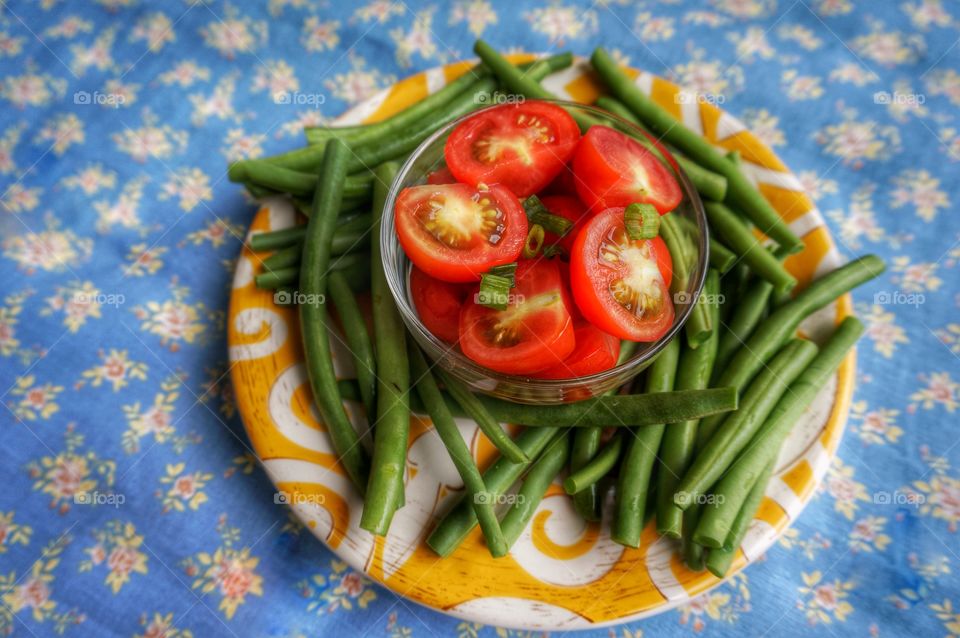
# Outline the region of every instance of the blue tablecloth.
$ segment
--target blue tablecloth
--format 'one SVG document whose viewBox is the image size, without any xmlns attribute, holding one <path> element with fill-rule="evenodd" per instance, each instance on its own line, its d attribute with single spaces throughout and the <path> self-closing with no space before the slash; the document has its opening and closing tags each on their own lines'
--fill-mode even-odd
<svg viewBox="0 0 960 638">
<path fill-rule="evenodd" d="M 458 621 L 401 600 L 353 573 L 270 499 L 273 489 L 249 452 L 227 377 L 224 320 L 231 270 L 253 207 L 225 177 L 226 160 L 278 151 L 301 144 L 301 125 L 333 117 L 351 103 L 407 74 L 471 55 L 472 40 L 481 35 L 500 49 L 588 53 L 600 42 L 630 63 L 699 90 L 750 124 L 808 185 L 846 255 L 874 251 L 889 260 L 889 273 L 857 293 L 857 309 L 870 330 L 860 347 L 858 379 L 848 432 L 826 482 L 797 525 L 757 565 L 690 605 L 620 629 L 589 632 L 593 636 L 705 634 L 846 635 L 960 635 L 960 496 L 958 431 L 960 333 L 956 204 L 960 175 L 960 6 L 951 1 L 718 0 L 708 3 L 513 1 L 335 3 L 305 0 L 179 2 L 38 0 L 6 3 L 0 13 L 0 360 L 0 481 L 0 634 L 99 636 L 509 635 Z M 74 502 L 75 492 L 96 494 L 97 506 Z M 307 96 L 287 105 L 275 103 L 275 93 Z"/>
</svg>

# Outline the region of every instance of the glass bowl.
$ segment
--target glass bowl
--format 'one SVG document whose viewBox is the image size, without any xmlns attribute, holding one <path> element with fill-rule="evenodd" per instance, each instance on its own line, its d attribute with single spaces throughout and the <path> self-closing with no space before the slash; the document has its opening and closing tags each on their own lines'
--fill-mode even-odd
<svg viewBox="0 0 960 638">
<path fill-rule="evenodd" d="M 680 216 L 690 221 L 682 226 L 696 252 L 686 290 L 674 291 L 675 318 L 672 328 L 657 342 L 639 344 L 632 357 L 620 365 L 599 373 L 572 379 L 550 380 L 503 374 L 481 366 L 464 355 L 458 348 L 435 337 L 422 323 L 410 295 L 409 274 L 412 265 L 401 246 L 394 227 L 394 209 L 396 196 L 403 188 L 424 184 L 429 173 L 445 166 L 443 151 L 447 137 L 459 123 L 482 111 L 475 111 L 449 124 L 424 141 L 405 162 L 390 188 L 383 212 L 381 231 L 381 252 L 388 284 L 404 322 L 416 341 L 435 363 L 477 392 L 520 403 L 537 404 L 555 404 L 581 400 L 613 390 L 629 381 L 646 367 L 667 343 L 681 331 L 702 288 L 708 266 L 708 230 L 701 199 L 686 176 L 673 161 L 664 164 L 676 177 L 683 193 L 683 202 L 670 214 Z M 552 101 L 574 114 L 582 114 L 633 137 L 650 139 L 649 135 L 635 125 L 602 109 L 564 101 Z"/>
</svg>

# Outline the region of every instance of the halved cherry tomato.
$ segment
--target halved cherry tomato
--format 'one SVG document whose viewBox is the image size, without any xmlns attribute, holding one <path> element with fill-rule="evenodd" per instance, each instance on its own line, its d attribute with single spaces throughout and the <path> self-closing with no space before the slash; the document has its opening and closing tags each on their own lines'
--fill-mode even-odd
<svg viewBox="0 0 960 638">
<path fill-rule="evenodd" d="M 669 290 L 669 283 L 672 276 L 672 264 L 666 244 L 658 237 L 652 240 L 631 240 L 626 234 L 623 208 L 613 208 L 602 212 L 588 222 L 575 241 L 570 264 L 570 279 L 574 300 L 585 318 L 600 329 L 622 339 L 645 342 L 657 341 L 671 326 L 674 318 L 674 308 Z"/>
<path fill-rule="evenodd" d="M 539 259 L 519 261 L 516 273 L 516 286 L 511 291 L 511 297 L 507 310 L 499 311 L 477 304 L 474 298 L 469 298 L 460 315 L 460 346 L 465 355 L 482 366 L 504 373 L 520 375 L 531 374 L 559 364 L 573 351 L 575 344 L 573 322 L 563 300 L 561 275 L 556 260 Z"/>
<path fill-rule="evenodd" d="M 597 373 L 612 368 L 618 360 L 621 343 L 620 339 L 597 328 L 583 319 L 575 320 L 575 348 L 567 358 L 558 365 L 537 373 L 535 377 L 545 379 L 569 379 Z"/>
<path fill-rule="evenodd" d="M 438 280 L 428 275 L 414 265 L 410 274 L 409 287 L 414 305 L 424 326 L 433 334 L 445 342 L 456 343 L 459 337 L 459 317 L 460 311 L 470 291 L 469 284 L 459 284 Z"/>
<path fill-rule="evenodd" d="M 518 104 L 507 104 L 481 111 L 458 125 L 448 138 L 445 148 L 445 159 L 453 175 L 461 182 L 468 184 L 501 184 L 522 198 L 541 190 L 558 175 L 572 155 L 580 137 L 579 129 L 573 118 L 561 107 L 543 101 L 528 101 Z"/>
<path fill-rule="evenodd" d="M 483 191 L 461 184 L 425 185 L 406 188 L 398 196 L 395 208 L 395 225 L 401 245 L 412 262 L 432 277 L 451 282 L 477 281 L 481 274 L 494 266 L 514 262 L 523 248 L 527 233 L 527 219 L 521 203 L 507 188 L 494 185 Z"/>
<path fill-rule="evenodd" d="M 453 184 L 457 182 L 456 179 L 450 171 L 448 167 L 443 166 L 428 174 L 427 177 L 427 183 L 432 185 L 445 184 Z"/>
<path fill-rule="evenodd" d="M 541 197 L 541 201 L 549 212 L 573 222 L 573 227 L 561 238 L 549 232 L 545 233 L 544 245 L 557 243 L 568 255 L 571 250 L 576 236 L 587 220 L 587 209 L 576 197 L 557 195 L 550 195 Z"/>
<path fill-rule="evenodd" d="M 593 212 L 637 202 L 653 204 L 662 215 L 672 210 L 682 201 L 682 192 L 675 178 L 654 154 L 635 140 L 609 127 L 596 125 L 590 128 L 577 148 L 573 161 L 577 192 L 580 198 Z"/>
</svg>

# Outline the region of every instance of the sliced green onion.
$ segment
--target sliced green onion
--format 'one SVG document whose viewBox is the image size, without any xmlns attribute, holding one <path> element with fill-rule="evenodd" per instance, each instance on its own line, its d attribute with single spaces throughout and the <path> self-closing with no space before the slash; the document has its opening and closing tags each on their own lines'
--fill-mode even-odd
<svg viewBox="0 0 960 638">
<path fill-rule="evenodd" d="M 538 224 L 533 224 L 529 230 L 522 253 L 523 258 L 533 258 L 539 253 L 543 245 L 545 234 L 544 228 Z"/>
<path fill-rule="evenodd" d="M 562 237 L 572 228 L 573 224 L 571 221 L 563 217 L 551 213 L 536 195 L 532 195 L 522 202 L 530 224 L 540 225 L 546 231 Z"/>
<path fill-rule="evenodd" d="M 487 274 L 505 278 L 509 280 L 511 289 L 515 286 L 515 275 L 517 267 L 517 262 L 511 262 L 513 263 L 499 265 L 490 268 Z"/>
<path fill-rule="evenodd" d="M 480 290 L 476 301 L 481 305 L 501 311 L 507 309 L 512 280 L 506 277 L 487 273 L 483 273 L 481 277 Z"/>
<path fill-rule="evenodd" d="M 542 252 L 543 256 L 549 258 L 560 256 L 563 254 L 563 251 L 558 244 L 550 244 L 542 247 Z"/>
<path fill-rule="evenodd" d="M 632 203 L 626 207 L 624 214 L 625 226 L 628 235 L 631 240 L 639 240 L 652 239 L 658 236 L 660 225 L 660 216 L 657 210 L 653 205 L 646 203 Z"/>
</svg>

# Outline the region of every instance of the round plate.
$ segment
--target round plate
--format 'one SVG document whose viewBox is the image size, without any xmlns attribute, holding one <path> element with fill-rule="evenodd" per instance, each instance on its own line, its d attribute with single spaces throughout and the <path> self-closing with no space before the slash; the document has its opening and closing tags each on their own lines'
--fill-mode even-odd
<svg viewBox="0 0 960 638">
<path fill-rule="evenodd" d="M 552 485 L 532 521 L 506 558 L 491 559 L 477 529 L 450 558 L 440 559 L 423 543 L 427 532 L 459 496 L 463 485 L 428 419 L 413 416 L 407 460 L 406 505 L 397 512 L 388 535 L 379 539 L 357 527 L 363 502 L 335 461 L 335 454 L 314 408 L 305 369 L 295 306 L 274 306 L 272 293 L 255 288 L 252 275 L 259 270 L 259 258 L 244 247 L 237 265 L 229 310 L 228 341 L 238 407 L 253 446 L 276 488 L 286 493 L 296 515 L 343 560 L 405 598 L 466 620 L 528 630 L 555 630 L 588 628 L 651 616 L 683 603 L 721 582 L 708 572 L 689 572 L 675 556 L 675 541 L 658 537 L 651 523 L 644 531 L 640 549 L 627 549 L 609 540 L 609 521 L 586 525 L 558 484 Z M 632 72 L 637 86 L 692 129 L 723 149 L 740 151 L 745 171 L 807 245 L 804 251 L 787 259 L 786 266 L 802 285 L 841 263 L 823 220 L 797 179 L 739 120 L 654 75 Z M 789 437 L 759 511 L 737 555 L 731 575 L 762 555 L 806 505 L 827 469 L 841 437 L 852 392 L 855 364 L 852 353 Z M 472 63 L 460 62 L 407 78 L 349 111 L 336 123 L 350 124 L 380 120 L 433 92 L 466 71 Z M 548 79 L 546 86 L 561 98 L 590 104 L 600 92 L 582 59 L 573 67 Z M 286 228 L 298 222 L 293 208 L 282 198 L 265 199 L 251 226 L 250 233 Z M 816 340 L 828 335 L 837 321 L 852 312 L 849 295 L 806 320 L 800 331 Z M 471 421 L 460 420 L 459 427 L 481 467 L 490 462 L 496 452 Z M 340 335 L 332 337 L 337 373 L 342 378 L 353 378 L 352 363 Z M 347 410 L 360 432 L 367 430 L 361 407 L 346 401 Z M 512 56 L 516 64 L 533 58 L 528 55 Z"/>
</svg>

